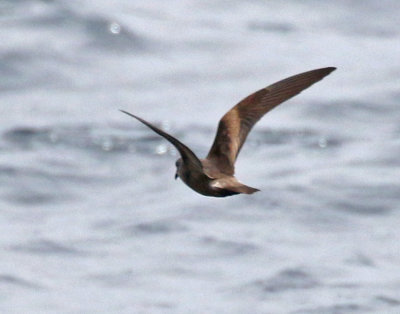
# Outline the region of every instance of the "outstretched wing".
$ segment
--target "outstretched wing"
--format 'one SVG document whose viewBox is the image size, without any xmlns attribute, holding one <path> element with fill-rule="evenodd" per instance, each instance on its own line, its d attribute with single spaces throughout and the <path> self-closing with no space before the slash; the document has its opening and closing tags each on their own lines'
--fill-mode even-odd
<svg viewBox="0 0 400 314">
<path fill-rule="evenodd" d="M 264 114 L 283 102 L 298 94 L 303 90 L 309 87 L 329 74 L 337 68 L 332 67 L 328 67 L 310 71 L 295 75 L 275 83 L 256 92 L 245 98 L 224 115 L 220 121 L 214 142 L 208 154 L 207 158 L 224 173 L 230 175 L 234 175 L 234 164 L 242 146 L 244 143 L 248 134 L 257 121 L 262 118 Z"/>
<path fill-rule="evenodd" d="M 146 121 L 130 113 L 123 110 L 119 110 L 122 112 L 138 120 L 147 126 L 155 132 L 163 137 L 176 147 L 180 154 L 184 163 L 190 168 L 198 171 L 203 172 L 203 168 L 201 162 L 197 157 L 188 147 L 172 136 L 158 128 Z"/>
</svg>

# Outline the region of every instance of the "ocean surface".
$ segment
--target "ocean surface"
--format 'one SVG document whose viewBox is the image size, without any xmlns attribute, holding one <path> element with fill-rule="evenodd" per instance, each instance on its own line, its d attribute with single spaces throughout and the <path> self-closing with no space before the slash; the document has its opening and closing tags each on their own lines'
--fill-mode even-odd
<svg viewBox="0 0 400 314">
<path fill-rule="evenodd" d="M 286 313 L 295 314 L 400 313 L 400 0 L 279 1 L 197 0 L 164 1 L 84 0 L 76 1 L 0 0 L 0 313 Z M 252 195 L 240 195 L 220 199 L 201 196 L 174 178 L 177 153 L 171 145 L 143 125 L 118 111 L 125 109 L 165 129 L 191 147 L 202 158 L 208 153 L 220 117 L 243 97 L 280 79 L 308 70 L 330 66 L 338 67 L 331 75 L 266 115 L 253 129 L 238 159 L 236 173 L 239 180 L 262 191 Z"/>
</svg>

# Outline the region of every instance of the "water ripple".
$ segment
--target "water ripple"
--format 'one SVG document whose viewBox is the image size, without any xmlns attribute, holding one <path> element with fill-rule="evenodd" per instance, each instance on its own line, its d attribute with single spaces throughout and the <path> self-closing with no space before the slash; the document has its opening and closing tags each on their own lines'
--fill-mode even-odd
<svg viewBox="0 0 400 314">
<path fill-rule="evenodd" d="M 20 286 L 18 287 L 37 289 L 42 288 L 41 286 L 37 284 L 18 276 L 11 275 L 7 274 L 0 274 L 0 287 L 1 285 L 5 285 Z"/>
<path fill-rule="evenodd" d="M 217 255 L 232 256 L 242 256 L 247 254 L 252 253 L 258 250 L 258 247 L 252 243 L 218 239 L 218 238 L 210 236 L 202 237 L 201 241 L 202 247 L 209 249 L 210 248 L 214 249 Z"/>
<path fill-rule="evenodd" d="M 254 287 L 261 291 L 268 293 L 278 293 L 290 290 L 298 290 L 315 288 L 320 285 L 319 281 L 310 274 L 300 269 L 294 268 L 290 268 L 282 271 L 270 278 L 265 280 L 257 280 L 249 285 Z"/>
<path fill-rule="evenodd" d="M 370 312 L 371 308 L 363 306 L 358 305 L 360 304 L 352 303 L 345 303 L 343 304 L 337 304 L 329 306 L 324 306 L 302 310 L 294 311 L 293 314 L 305 314 L 309 313 L 322 314 L 338 314 L 359 313 L 365 313 Z"/>
<path fill-rule="evenodd" d="M 138 236 L 149 235 L 167 234 L 172 233 L 179 232 L 183 232 L 187 230 L 185 226 L 179 223 L 171 221 L 154 221 L 152 222 L 140 223 L 129 226 L 124 228 L 125 232 L 126 232 L 130 235 Z"/>
<path fill-rule="evenodd" d="M 43 239 L 41 240 L 37 240 L 28 242 L 24 244 L 16 245 L 11 247 L 11 250 L 32 254 L 47 255 L 55 255 L 57 256 L 62 255 L 81 256 L 86 254 L 81 250 L 68 245 L 62 244 L 55 241 Z"/>
</svg>

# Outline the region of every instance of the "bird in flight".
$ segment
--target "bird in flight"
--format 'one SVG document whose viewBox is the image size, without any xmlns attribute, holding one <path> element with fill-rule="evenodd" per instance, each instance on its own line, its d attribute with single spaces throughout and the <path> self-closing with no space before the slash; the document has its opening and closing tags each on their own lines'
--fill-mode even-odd
<svg viewBox="0 0 400 314">
<path fill-rule="evenodd" d="M 218 128 L 214 142 L 206 158 L 200 159 L 184 144 L 174 137 L 139 117 L 120 109 L 120 111 L 138 120 L 171 143 L 179 152 L 181 156 L 176 162 L 176 170 L 175 179 L 179 178 L 191 188 L 202 195 L 216 197 L 224 197 L 239 194 L 252 194 L 260 190 L 240 183 L 234 175 L 234 165 L 240 151 L 252 127 L 269 111 L 322 79 L 336 69 L 335 67 L 326 67 L 305 72 L 284 79 L 257 91 L 245 98 L 227 112 L 219 122 Z"/>
</svg>

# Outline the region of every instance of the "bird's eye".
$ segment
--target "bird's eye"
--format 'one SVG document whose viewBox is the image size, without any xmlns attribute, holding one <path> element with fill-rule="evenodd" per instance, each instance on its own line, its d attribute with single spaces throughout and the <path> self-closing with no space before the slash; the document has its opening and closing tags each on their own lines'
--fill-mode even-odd
<svg viewBox="0 0 400 314">
<path fill-rule="evenodd" d="M 175 164 L 177 168 L 178 166 L 179 168 L 180 163 L 180 160 L 177 160 Z"/>
</svg>

